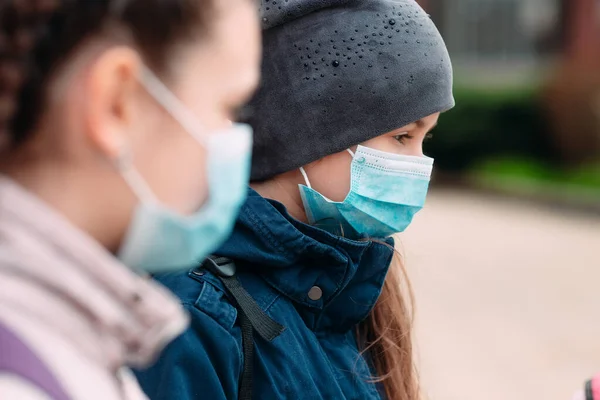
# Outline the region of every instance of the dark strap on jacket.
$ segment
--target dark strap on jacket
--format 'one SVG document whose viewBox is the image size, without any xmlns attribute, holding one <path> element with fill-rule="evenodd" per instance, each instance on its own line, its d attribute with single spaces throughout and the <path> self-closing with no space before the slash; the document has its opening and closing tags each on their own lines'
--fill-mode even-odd
<svg viewBox="0 0 600 400">
<path fill-rule="evenodd" d="M 228 258 L 222 257 L 211 256 L 203 263 L 203 267 L 209 270 L 218 276 L 229 293 L 235 299 L 235 305 L 238 311 L 242 333 L 242 344 L 244 356 L 244 362 L 238 398 L 240 400 L 252 400 L 253 373 L 254 341 L 254 332 L 258 333 L 260 337 L 269 342 L 273 340 L 281 334 L 285 329 L 285 327 L 273 320 L 261 309 L 253 298 L 243 287 L 241 283 L 235 274 L 236 270 L 234 262 Z"/>
<path fill-rule="evenodd" d="M 0 322 L 0 373 L 11 374 L 22 378 L 30 382 L 54 400 L 71 400 L 63 388 L 54 375 L 37 355 L 18 337 L 9 329 Z"/>
<path fill-rule="evenodd" d="M 238 400 L 252 400 L 253 386 L 253 371 L 254 349 L 254 338 L 253 336 L 254 332 L 251 321 L 242 310 L 239 310 L 241 328 L 242 332 L 242 345 L 244 357 L 244 362 L 241 379 L 239 387 L 239 393 Z"/>
</svg>

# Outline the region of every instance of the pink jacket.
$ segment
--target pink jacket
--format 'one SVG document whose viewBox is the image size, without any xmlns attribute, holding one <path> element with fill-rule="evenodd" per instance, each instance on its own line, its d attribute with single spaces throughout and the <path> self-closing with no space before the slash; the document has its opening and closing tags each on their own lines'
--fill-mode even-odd
<svg viewBox="0 0 600 400">
<path fill-rule="evenodd" d="M 11 180 L 0 175 L 0 322 L 11 329 L 43 360 L 72 399 L 99 400 L 146 399 L 127 366 L 148 366 L 162 348 L 186 328 L 187 318 L 172 295 L 151 281 L 134 273 L 122 264 L 95 241 L 80 231 L 38 199 Z M 16 376 L 0 373 L 0 399 L 35 400 L 48 397 L 27 381 Z"/>
</svg>

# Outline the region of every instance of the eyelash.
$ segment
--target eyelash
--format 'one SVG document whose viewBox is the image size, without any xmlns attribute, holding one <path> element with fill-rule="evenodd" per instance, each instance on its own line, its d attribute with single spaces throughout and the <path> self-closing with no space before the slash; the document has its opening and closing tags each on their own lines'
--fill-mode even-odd
<svg viewBox="0 0 600 400">
<path fill-rule="evenodd" d="M 413 136 L 406 134 L 402 135 L 397 135 L 393 138 L 401 144 L 405 144 L 404 143 L 407 138 L 408 140 L 413 139 Z"/>
<path fill-rule="evenodd" d="M 405 134 L 406 135 L 398 135 L 394 136 L 394 139 L 403 145 L 405 140 L 411 140 L 415 137 L 414 136 Z M 428 133 L 427 133 L 424 139 L 426 142 L 426 140 L 430 140 L 433 136 L 433 134 L 434 133 L 430 132 Z"/>
</svg>

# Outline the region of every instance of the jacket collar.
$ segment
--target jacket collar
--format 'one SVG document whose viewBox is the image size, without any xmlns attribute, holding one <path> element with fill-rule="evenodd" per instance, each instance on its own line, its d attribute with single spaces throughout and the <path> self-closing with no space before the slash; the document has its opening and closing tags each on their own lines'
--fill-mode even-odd
<svg viewBox="0 0 600 400">
<path fill-rule="evenodd" d="M 291 217 L 281 203 L 263 198 L 255 190 L 249 189 L 248 198 L 242 208 L 232 235 L 216 254 L 234 259 L 239 266 L 259 273 L 272 287 L 313 313 L 321 311 L 319 318 L 324 324 L 329 318 L 332 326 L 352 325 L 363 319 L 371 310 L 381 291 L 385 277 L 393 255 L 393 239 L 389 238 L 380 242 L 368 240 L 359 241 L 346 239 L 300 222 Z M 322 296 L 316 300 L 307 294 L 314 286 L 322 290 Z"/>
<path fill-rule="evenodd" d="M 187 318 L 175 297 L 151 280 L 138 275 L 122 264 L 95 241 L 74 227 L 64 218 L 13 181 L 0 175 L 0 271 L 0 287 L 4 281 L 14 283 L 0 293 L 0 302 L 18 307 L 24 314 L 73 341 L 79 349 L 102 364 L 116 368 L 122 365 L 141 366 L 147 365 L 165 345 L 185 329 Z M 43 301 L 43 305 L 32 303 L 31 298 Z M 21 290 L 9 290 L 18 286 Z"/>
</svg>

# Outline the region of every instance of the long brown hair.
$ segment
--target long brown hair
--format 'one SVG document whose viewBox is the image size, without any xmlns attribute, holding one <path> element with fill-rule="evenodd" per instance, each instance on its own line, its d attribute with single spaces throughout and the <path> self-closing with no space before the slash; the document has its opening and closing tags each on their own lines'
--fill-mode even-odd
<svg viewBox="0 0 600 400">
<path fill-rule="evenodd" d="M 400 254 L 396 250 L 384 286 L 381 295 L 369 316 L 358 328 L 358 338 L 363 347 L 363 353 L 368 353 L 375 369 L 376 375 L 372 380 L 380 383 L 383 387 L 388 400 L 416 400 L 420 398 L 418 375 L 414 363 L 412 336 L 414 295 Z"/>
</svg>

